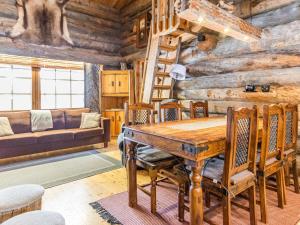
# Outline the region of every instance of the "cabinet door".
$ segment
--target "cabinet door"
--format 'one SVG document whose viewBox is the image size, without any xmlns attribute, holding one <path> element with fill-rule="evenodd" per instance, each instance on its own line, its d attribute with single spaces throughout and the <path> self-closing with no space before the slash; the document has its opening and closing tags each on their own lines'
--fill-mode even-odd
<svg viewBox="0 0 300 225">
<path fill-rule="evenodd" d="M 125 112 L 123 111 L 119 111 L 117 112 L 116 113 L 116 125 L 115 129 L 116 131 L 116 135 L 119 135 L 120 134 L 122 130 L 122 126 L 125 121 Z"/>
<path fill-rule="evenodd" d="M 105 94 L 114 94 L 116 91 L 116 79 L 115 81 L 116 76 L 114 75 L 103 75 L 102 78 L 102 93 Z"/>
<path fill-rule="evenodd" d="M 127 74 L 125 75 L 116 75 L 116 93 L 119 93 L 124 94 L 129 93 L 129 78 Z"/>
<path fill-rule="evenodd" d="M 115 114 L 117 114 L 113 111 L 108 111 L 104 112 L 104 117 L 106 117 L 110 119 L 110 136 L 116 136 L 116 125 L 115 127 L 116 122 L 116 118 Z"/>
</svg>

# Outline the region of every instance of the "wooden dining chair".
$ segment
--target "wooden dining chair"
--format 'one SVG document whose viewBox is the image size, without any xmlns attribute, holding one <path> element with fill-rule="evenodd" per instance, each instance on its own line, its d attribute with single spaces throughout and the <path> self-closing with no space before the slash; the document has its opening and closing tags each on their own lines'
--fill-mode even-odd
<svg viewBox="0 0 300 225">
<path fill-rule="evenodd" d="M 184 190 L 182 190 L 183 183 L 185 182 L 180 174 L 172 173 L 170 175 L 168 171 L 172 171 L 175 166 L 181 164 L 181 160 L 174 156 L 163 151 L 153 148 L 150 146 L 143 146 L 139 145 L 141 146 L 137 146 L 136 153 L 137 155 L 136 160 L 137 166 L 138 166 L 148 171 L 151 180 L 150 184 L 141 185 L 137 187 L 151 198 L 151 212 L 156 214 L 156 202 L 157 198 L 156 193 L 156 187 L 158 182 L 168 180 L 173 183 L 177 185 L 179 190 L 178 193 L 179 198 L 178 199 L 179 203 L 178 204 L 179 206 L 183 205 L 181 196 L 184 195 Z M 140 104 L 129 105 L 128 103 L 125 103 L 125 126 L 134 125 L 141 125 L 154 123 L 153 110 L 153 105 L 140 103 Z M 150 185 L 150 192 L 146 187 Z"/>
<path fill-rule="evenodd" d="M 293 181 L 294 186 L 296 194 L 297 193 L 299 193 L 299 187 L 298 174 L 297 163 L 296 159 L 297 153 L 296 148 L 297 148 L 298 126 L 298 107 L 297 105 L 289 104 L 282 104 L 282 106 L 284 110 L 284 117 L 283 121 L 284 125 L 283 137 L 284 141 L 284 156 L 285 178 L 285 184 L 290 187 L 291 181 L 290 171 L 292 171 Z"/>
<path fill-rule="evenodd" d="M 237 195 L 248 190 L 249 198 L 249 208 L 251 225 L 256 224 L 256 210 L 255 212 L 256 196 L 255 190 L 256 188 L 256 156 L 258 137 L 258 123 L 257 110 L 256 106 L 252 109 L 242 108 L 243 109 L 235 110 L 230 107 L 227 112 L 227 124 L 226 143 L 225 156 L 224 160 L 217 158 L 212 158 L 206 161 L 203 170 L 203 185 L 205 193 L 209 193 L 205 195 L 207 198 L 211 192 L 212 193 L 222 198 L 223 208 L 223 224 L 226 225 L 231 224 L 231 200 Z M 210 198 L 205 201 L 209 205 Z"/>
<path fill-rule="evenodd" d="M 183 105 L 180 104 L 176 102 L 168 102 L 170 103 L 160 104 L 159 103 L 158 110 L 158 122 L 164 122 L 171 121 L 182 120 L 182 111 Z"/>
<path fill-rule="evenodd" d="M 252 109 L 243 108 L 235 111 L 233 108 L 228 108 L 227 115 L 227 126 L 226 143 L 225 156 L 224 160 L 217 158 L 212 158 L 206 161 L 203 170 L 203 185 L 205 193 L 212 193 L 222 198 L 223 206 L 223 224 L 231 224 L 231 200 L 237 195 L 245 191 L 248 191 L 249 197 L 249 203 L 250 221 L 252 225 L 256 223 L 256 214 L 255 209 L 256 199 L 255 195 L 256 177 L 256 159 L 258 128 L 257 108 L 255 107 Z M 206 203 L 210 204 L 206 198 Z M 204 196 L 209 197 L 207 194 Z"/>
<path fill-rule="evenodd" d="M 209 117 L 208 108 L 208 101 L 202 102 L 196 102 L 190 101 L 190 115 L 191 119 L 196 118 L 205 117 Z M 203 116 L 200 115 L 202 114 Z"/>
<path fill-rule="evenodd" d="M 267 215 L 267 204 L 266 187 L 267 179 L 275 174 L 277 183 L 276 188 L 278 199 L 278 206 L 283 209 L 284 205 L 285 194 L 284 181 L 283 153 L 283 108 L 279 105 L 273 105 L 267 106 L 266 104 L 263 108 L 263 126 L 262 137 L 261 150 L 257 157 L 258 167 L 257 173 L 258 179 L 258 184 L 260 196 L 260 200 L 261 218 L 262 222 L 267 223 L 268 220 Z"/>
</svg>

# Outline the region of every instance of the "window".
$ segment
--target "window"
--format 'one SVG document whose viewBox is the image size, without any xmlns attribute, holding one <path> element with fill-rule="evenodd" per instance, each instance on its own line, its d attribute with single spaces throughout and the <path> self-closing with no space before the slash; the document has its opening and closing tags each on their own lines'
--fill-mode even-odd
<svg viewBox="0 0 300 225">
<path fill-rule="evenodd" d="M 42 68 L 40 72 L 41 86 L 41 109 L 66 108 L 77 108 L 84 107 L 84 71 L 80 70 L 52 69 Z"/>
<path fill-rule="evenodd" d="M 0 110 L 27 110 L 32 108 L 32 71 L 31 67 L 27 66 L 12 65 L 0 64 Z"/>
</svg>

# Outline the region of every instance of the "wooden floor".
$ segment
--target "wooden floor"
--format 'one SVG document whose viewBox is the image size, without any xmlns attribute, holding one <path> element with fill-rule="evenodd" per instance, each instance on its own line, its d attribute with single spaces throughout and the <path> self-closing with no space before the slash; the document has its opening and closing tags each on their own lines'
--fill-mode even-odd
<svg viewBox="0 0 300 225">
<path fill-rule="evenodd" d="M 122 168 L 113 171 L 91 177 L 66 184 L 51 188 L 46 190 L 43 200 L 43 209 L 59 212 L 66 218 L 66 225 L 93 225 L 106 224 L 95 212 L 89 205 L 89 203 L 93 202 L 105 197 L 121 192 L 126 191 L 127 187 L 126 178 L 126 170 Z M 107 151 L 103 153 L 115 158 L 120 159 L 120 155 L 116 145 L 111 143 Z M 141 183 L 148 182 L 148 178 L 143 171 L 139 171 L 139 177 L 138 182 Z"/>
<path fill-rule="evenodd" d="M 108 224 L 102 220 L 89 205 L 89 203 L 114 194 L 122 192 L 127 190 L 126 175 L 126 170 L 122 168 L 113 171 L 101 174 L 91 177 L 73 182 L 48 189 L 46 191 L 43 201 L 43 209 L 59 212 L 66 218 L 66 225 L 91 225 Z M 105 154 L 120 160 L 120 155 L 117 147 L 115 143 L 111 143 Z M 139 171 L 138 182 L 141 183 L 149 182 L 148 176 L 143 171 Z M 300 166 L 300 159 L 299 164 Z"/>
</svg>

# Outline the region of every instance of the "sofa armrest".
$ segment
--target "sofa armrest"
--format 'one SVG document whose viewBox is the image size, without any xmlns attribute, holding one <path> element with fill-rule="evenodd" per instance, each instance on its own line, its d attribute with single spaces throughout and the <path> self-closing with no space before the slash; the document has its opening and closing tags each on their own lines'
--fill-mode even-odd
<svg viewBox="0 0 300 225">
<path fill-rule="evenodd" d="M 105 143 L 104 143 L 107 148 L 107 145 L 110 140 L 110 119 L 108 118 L 101 117 L 100 124 L 101 122 L 100 126 L 102 126 L 100 127 L 104 129 L 104 133 Z"/>
</svg>

